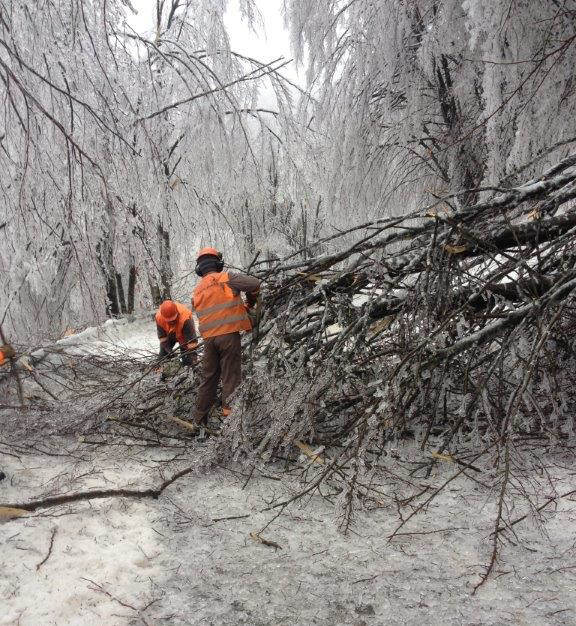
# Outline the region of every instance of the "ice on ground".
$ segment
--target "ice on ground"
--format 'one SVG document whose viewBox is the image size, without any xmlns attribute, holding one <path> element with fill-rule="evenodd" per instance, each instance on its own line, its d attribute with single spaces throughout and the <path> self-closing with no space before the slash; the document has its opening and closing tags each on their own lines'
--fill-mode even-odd
<svg viewBox="0 0 576 626">
<path fill-rule="evenodd" d="M 306 508 L 292 508 L 263 530 L 276 511 L 261 512 L 284 488 L 275 481 L 261 477 L 244 487 L 245 477 L 227 470 L 204 475 L 189 475 L 170 486 L 158 500 L 119 498 L 79 503 L 44 510 L 0 524 L 0 624 L 28 626 L 156 624 L 259 625 L 358 625 L 443 624 L 452 625 L 573 624 L 576 599 L 574 548 L 575 514 L 573 501 L 563 501 L 546 525 L 547 538 L 527 521 L 518 538 L 505 545 L 492 577 L 474 596 L 471 592 L 490 557 L 494 507 L 487 504 L 487 491 L 467 480 L 455 481 L 424 517 L 417 517 L 390 543 L 387 538 L 399 522 L 394 506 L 361 513 L 347 538 L 339 534 L 333 522 L 333 510 L 321 497 L 310 500 Z M 8 478 L 0 483 L 0 503 L 26 500 L 52 493 L 74 492 L 91 488 L 143 488 L 158 484 L 190 460 L 175 459 L 168 451 L 130 452 L 130 448 L 89 448 L 84 444 L 60 442 L 60 456 L 3 455 L 2 462 Z M 276 542 L 282 549 L 261 545 L 250 536 L 260 531 L 263 538 Z M 568 473 L 558 477 L 559 489 L 569 488 L 572 479 Z M 56 532 L 50 557 L 37 569 L 47 555 L 53 528 Z"/>
<path fill-rule="evenodd" d="M 78 333 L 65 337 L 57 342 L 53 347 L 68 354 L 87 355 L 92 354 L 114 356 L 128 352 L 131 356 L 144 358 L 152 356 L 158 353 L 158 341 L 153 313 L 135 318 L 123 318 L 108 320 L 102 325 L 88 328 Z M 39 362 L 54 351 L 39 349 L 30 355 L 32 362 Z"/>
<path fill-rule="evenodd" d="M 105 354 L 112 350 L 114 354 L 119 351 L 135 351 L 141 353 L 158 353 L 158 342 L 153 314 L 143 317 L 132 319 L 124 318 L 109 320 L 100 326 L 89 328 L 77 334 L 61 339 L 57 345 L 68 348 L 76 348 L 85 353 L 96 353 Z"/>
</svg>

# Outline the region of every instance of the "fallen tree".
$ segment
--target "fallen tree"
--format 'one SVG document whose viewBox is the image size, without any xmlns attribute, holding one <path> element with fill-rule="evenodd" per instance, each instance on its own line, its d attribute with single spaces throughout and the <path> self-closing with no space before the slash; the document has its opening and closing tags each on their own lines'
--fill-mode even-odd
<svg viewBox="0 0 576 626">
<path fill-rule="evenodd" d="M 255 261 L 250 270 L 266 283 L 260 326 L 246 338 L 247 378 L 237 395 L 232 415 L 199 456 L 207 464 L 241 460 L 254 473 L 275 459 L 301 468 L 295 495 L 272 504 L 270 510 L 280 511 L 306 496 L 331 491 L 343 529 L 349 528 L 357 508 L 375 499 L 398 503 L 398 494 L 381 495 L 376 479 L 383 474 L 394 475 L 405 490 L 402 505 L 421 512 L 455 476 L 481 474 L 485 488 L 493 487 L 498 501 L 495 537 L 507 528 L 505 499 L 524 497 L 528 507 L 541 511 L 512 479 L 514 473 L 539 462 L 534 447 L 571 440 L 573 432 L 575 353 L 574 349 L 576 268 L 576 156 L 570 155 L 535 179 L 510 189 L 466 190 L 467 197 L 483 197 L 477 204 L 456 211 L 450 197 L 440 198 L 417 213 L 374 221 L 325 238 L 314 245 L 325 253 L 308 259 L 304 249 L 273 264 Z M 44 408 L 67 402 L 76 418 L 68 427 L 90 433 L 102 444 L 128 434 L 143 445 L 191 446 L 195 432 L 188 423 L 197 382 L 186 370 L 162 379 L 147 361 L 114 357 L 74 356 L 48 348 L 44 365 L 21 371 Z M 455 472 L 436 487 L 421 488 L 410 480 L 413 473 L 430 478 L 442 463 L 454 464 Z M 398 443 L 411 440 L 410 453 L 397 454 Z"/>
</svg>

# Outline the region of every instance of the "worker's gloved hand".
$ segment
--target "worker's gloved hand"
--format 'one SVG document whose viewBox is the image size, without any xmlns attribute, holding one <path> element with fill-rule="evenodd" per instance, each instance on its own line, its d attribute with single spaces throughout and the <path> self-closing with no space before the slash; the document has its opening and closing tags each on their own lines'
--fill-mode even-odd
<svg viewBox="0 0 576 626">
<path fill-rule="evenodd" d="M 6 359 L 14 358 L 17 354 L 10 344 L 5 344 L 0 347 L 0 349 L 4 355 Z"/>
<path fill-rule="evenodd" d="M 189 351 L 184 353 L 183 353 L 181 357 L 181 361 L 182 365 L 186 367 L 190 367 L 194 368 L 197 364 L 197 356 L 195 352 Z"/>
<path fill-rule="evenodd" d="M 171 378 L 177 374 L 181 367 L 180 362 L 176 359 L 172 359 L 163 365 L 161 375 L 162 379 Z"/>
</svg>

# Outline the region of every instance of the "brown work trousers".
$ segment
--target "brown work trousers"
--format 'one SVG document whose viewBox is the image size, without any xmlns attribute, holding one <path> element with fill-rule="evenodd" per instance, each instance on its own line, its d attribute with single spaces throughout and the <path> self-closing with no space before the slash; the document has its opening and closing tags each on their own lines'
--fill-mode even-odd
<svg viewBox="0 0 576 626">
<path fill-rule="evenodd" d="M 222 408 L 229 408 L 228 401 L 233 392 L 241 381 L 241 339 L 239 331 L 209 338 L 204 341 L 204 349 L 202 365 L 202 381 L 199 387 L 194 418 L 195 424 L 202 424 L 207 422 L 209 411 L 215 400 L 219 380 L 222 379 Z"/>
</svg>

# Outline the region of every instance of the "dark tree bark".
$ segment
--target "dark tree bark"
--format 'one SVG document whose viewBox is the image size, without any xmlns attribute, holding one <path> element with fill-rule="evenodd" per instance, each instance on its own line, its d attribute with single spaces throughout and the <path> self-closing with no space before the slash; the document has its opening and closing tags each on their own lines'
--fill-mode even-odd
<svg viewBox="0 0 576 626">
<path fill-rule="evenodd" d="M 127 304 L 127 313 L 133 313 L 134 309 L 135 299 L 135 291 L 137 280 L 137 269 L 135 265 L 131 265 L 129 271 L 128 289 Z"/>
<path fill-rule="evenodd" d="M 118 305 L 119 309 L 122 314 L 126 314 L 127 312 L 126 302 L 123 284 L 122 277 L 119 272 L 115 272 L 116 284 L 116 289 Z"/>
<path fill-rule="evenodd" d="M 173 276 L 171 267 L 170 238 L 169 231 L 165 229 L 162 220 L 159 219 L 157 227 L 157 231 L 159 244 L 159 264 L 160 278 L 161 298 L 162 300 L 171 299 L 171 285 Z"/>
</svg>

